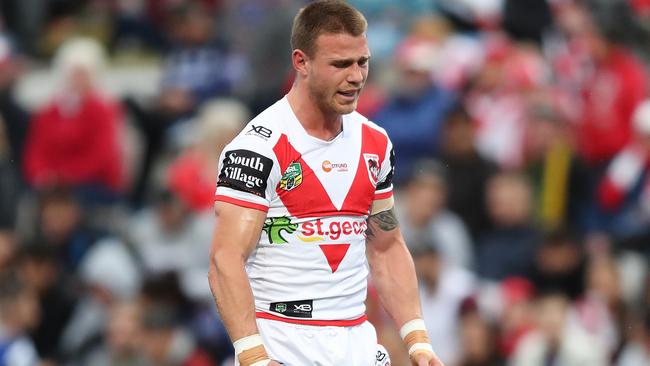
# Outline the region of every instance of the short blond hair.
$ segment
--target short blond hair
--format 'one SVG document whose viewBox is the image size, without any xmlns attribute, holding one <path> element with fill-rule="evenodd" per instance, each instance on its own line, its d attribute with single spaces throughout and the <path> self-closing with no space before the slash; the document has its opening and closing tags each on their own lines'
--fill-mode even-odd
<svg viewBox="0 0 650 366">
<path fill-rule="evenodd" d="M 291 45 L 293 50 L 299 49 L 309 56 L 313 56 L 316 50 L 315 42 L 319 35 L 324 34 L 349 34 L 356 37 L 365 33 L 367 28 L 367 22 L 363 14 L 353 7 L 343 1 L 337 0 L 322 0 L 311 3 L 300 10 L 294 19 L 291 37 Z"/>
</svg>

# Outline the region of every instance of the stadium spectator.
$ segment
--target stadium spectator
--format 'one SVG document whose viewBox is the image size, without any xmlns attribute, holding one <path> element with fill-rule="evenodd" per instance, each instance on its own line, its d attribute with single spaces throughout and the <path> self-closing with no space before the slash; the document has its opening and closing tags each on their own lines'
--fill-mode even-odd
<svg viewBox="0 0 650 366">
<path fill-rule="evenodd" d="M 446 179 L 447 170 L 437 161 L 433 160 L 420 160 L 414 164 L 414 172 L 405 189 L 405 205 L 401 220 L 403 234 L 408 246 L 423 240 L 437 244 L 437 249 L 445 263 L 466 268 L 472 268 L 474 258 L 473 247 L 470 236 L 463 222 L 453 213 L 446 209 L 447 184 Z"/>
<path fill-rule="evenodd" d="M 22 106 L 17 102 L 15 94 L 15 86 L 21 75 L 23 70 L 23 62 L 17 54 L 14 44 L 10 41 L 9 37 L 0 30 L 0 118 L 2 121 L 6 142 L 3 144 L 10 149 L 6 152 L 11 165 L 16 173 L 20 174 L 20 169 L 23 158 L 23 153 L 25 140 L 29 121 L 29 116 Z"/>
<path fill-rule="evenodd" d="M 502 173 L 491 178 L 487 185 L 487 208 L 494 227 L 480 236 L 477 245 L 477 270 L 479 275 L 487 279 L 500 280 L 510 276 L 525 276 L 533 263 L 539 239 L 539 234 L 531 219 L 532 188 L 530 182 L 523 175 L 515 173 Z"/>
<path fill-rule="evenodd" d="M 607 17 L 613 15 L 603 6 L 592 12 L 594 16 L 582 36 L 588 52 L 593 61 L 592 74 L 588 76 L 582 90 L 582 109 L 577 131 L 580 152 L 587 162 L 596 169 L 608 163 L 630 140 L 632 133 L 632 116 L 637 105 L 647 96 L 648 90 L 647 80 L 648 74 L 644 66 L 624 44 L 620 34 L 621 29 L 620 24 Z"/>
<path fill-rule="evenodd" d="M 79 201 L 74 194 L 68 187 L 60 186 L 45 187 L 38 193 L 37 206 L 36 229 L 31 234 L 35 236 L 34 241 L 41 245 L 52 247 L 65 272 L 72 275 L 77 273 L 78 267 L 83 258 L 96 241 L 105 234 L 89 226 Z"/>
<path fill-rule="evenodd" d="M 149 364 L 164 366 L 213 366 L 215 365 L 206 352 L 199 348 L 196 344 L 192 336 L 180 323 L 174 310 L 162 304 L 154 304 L 144 309 L 142 320 L 142 326 L 141 349 Z"/>
<path fill-rule="evenodd" d="M 592 255 L 588 264 L 585 279 L 585 291 L 582 297 L 578 299 L 567 321 L 568 326 L 577 328 L 594 339 L 609 360 L 620 347 L 625 329 L 622 329 L 625 312 L 621 282 L 621 274 L 615 258 L 608 253 Z"/>
<path fill-rule="evenodd" d="M 473 274 L 455 263 L 445 261 L 438 252 L 437 244 L 421 240 L 413 243 L 411 249 L 420 286 L 420 298 L 423 317 L 427 326 L 427 333 L 441 360 L 450 366 L 458 363 L 461 357 L 461 351 L 459 342 L 460 328 L 460 312 L 463 301 L 474 293 L 476 284 Z"/>
<path fill-rule="evenodd" d="M 497 344 L 499 355 L 505 359 L 510 360 L 521 341 L 533 328 L 533 314 L 532 301 L 535 294 L 535 289 L 531 282 L 522 277 L 508 277 L 496 285 L 496 298 L 497 306 L 494 316 L 498 320 L 499 334 Z"/>
<path fill-rule="evenodd" d="M 61 363 L 65 360 L 60 347 L 60 338 L 76 306 L 78 294 L 78 284 L 75 278 L 65 273 L 56 251 L 56 248 L 38 243 L 30 243 L 23 246 L 18 254 L 17 261 L 18 272 L 28 286 L 35 292 L 41 312 L 37 325 L 30 332 L 30 337 L 34 342 L 39 355 L 45 360 L 56 363 Z"/>
<path fill-rule="evenodd" d="M 169 9 L 170 27 L 170 35 L 175 45 L 165 57 L 161 79 L 160 92 L 152 106 L 143 106 L 134 100 L 127 100 L 127 104 L 135 118 L 136 126 L 141 130 L 146 141 L 143 163 L 133 191 L 132 201 L 137 207 L 144 202 L 147 190 L 150 186 L 149 177 L 153 164 L 165 147 L 166 134 L 170 127 L 193 116 L 204 102 L 212 98 L 230 95 L 232 87 L 242 80 L 242 66 L 237 57 L 223 44 L 216 40 L 213 30 L 212 17 L 199 2 L 185 2 Z"/>
<path fill-rule="evenodd" d="M 524 150 L 524 171 L 531 180 L 533 187 L 535 218 L 543 229 L 552 230 L 565 226 L 577 229 L 584 229 L 584 212 L 588 204 L 588 192 L 589 186 L 585 164 L 572 149 L 570 133 L 566 122 L 551 103 L 546 101 L 531 102 L 527 115 Z"/>
<path fill-rule="evenodd" d="M 633 137 L 631 142 L 627 145 L 614 157 L 598 187 L 597 194 L 599 207 L 607 214 L 603 218 L 603 227 L 617 237 L 627 237 L 644 233 L 650 221 L 650 100 L 646 100 L 637 107 L 633 117 Z"/>
<path fill-rule="evenodd" d="M 441 161 L 447 169 L 448 207 L 462 219 L 475 240 L 481 232 L 487 231 L 490 225 L 486 209 L 485 188 L 488 180 L 496 171 L 496 167 L 480 155 L 476 149 L 474 142 L 475 133 L 473 123 L 469 115 L 463 107 L 458 106 L 449 115 L 444 125 L 440 143 L 442 152 Z"/>
<path fill-rule="evenodd" d="M 535 306 L 536 329 L 525 337 L 520 343 L 515 352 L 510 364 L 514 366 L 523 366 L 553 364 L 568 365 L 586 364 L 597 366 L 604 366 L 609 364 L 605 350 L 600 343 L 579 329 L 566 325 L 566 319 L 571 305 L 566 297 L 556 294 L 546 294 L 538 297 Z"/>
<path fill-rule="evenodd" d="M 65 43 L 57 52 L 54 69 L 60 78 L 61 85 L 55 96 L 35 114 L 30 124 L 27 138 L 24 165 L 25 176 L 29 184 L 37 188 L 52 184 L 65 184 L 87 193 L 87 199 L 91 202 L 110 201 L 124 189 L 122 155 L 119 140 L 123 125 L 120 108 L 113 100 L 104 94 L 97 81 L 104 62 L 103 51 L 96 42 L 88 39 L 74 39 Z"/>
<path fill-rule="evenodd" d="M 573 301 L 584 294 L 585 286 L 584 279 L 586 275 L 587 260 L 582 248 L 573 235 L 566 230 L 559 229 L 545 234 L 541 244 L 537 251 L 534 264 L 531 269 L 529 276 L 537 289 L 541 292 L 555 292 L 563 294 Z"/>
<path fill-rule="evenodd" d="M 40 361 L 32 342 L 26 334 L 39 321 L 39 309 L 34 293 L 14 271 L 4 268 L 0 274 L 0 363 L 7 366 L 20 365 L 35 366 Z"/>
<path fill-rule="evenodd" d="M 16 169 L 11 153 L 6 129 L 7 125 L 0 114 L 0 227 L 15 226 L 15 219 L 17 212 L 18 202 L 22 189 L 19 173 Z"/>
<path fill-rule="evenodd" d="M 131 299 L 138 293 L 140 282 L 140 274 L 135 262 L 127 248 L 119 240 L 111 239 L 104 239 L 97 242 L 90 250 L 80 265 L 79 275 L 83 289 L 79 300 L 61 336 L 60 350 L 71 360 L 76 361 L 83 360 L 101 339 L 101 335 L 105 333 L 109 310 L 113 304 Z"/>
<path fill-rule="evenodd" d="M 495 366 L 502 365 L 505 361 L 499 356 L 497 345 L 498 335 L 497 328 L 486 320 L 479 310 L 474 299 L 468 297 L 461 305 L 460 311 L 459 342 L 462 353 L 458 365 L 461 366 Z"/>
<path fill-rule="evenodd" d="M 8 268 L 10 264 L 14 259 L 17 248 L 15 241 L 15 234 L 14 230 L 6 228 L 0 228 L 0 268 Z"/>
<path fill-rule="evenodd" d="M 135 302 L 119 302 L 114 304 L 110 307 L 106 330 L 103 336 L 103 342 L 98 345 L 94 350 L 90 351 L 88 356 L 80 363 L 84 365 L 105 366 L 145 366 L 147 365 L 140 349 L 141 337 L 141 327 L 142 317 L 141 310 Z"/>
<path fill-rule="evenodd" d="M 508 169 L 518 168 L 522 165 L 524 137 L 526 126 L 525 115 L 528 98 L 546 85 L 548 77 L 548 68 L 539 49 L 528 44 L 515 43 L 501 34 L 491 34 L 484 39 L 486 57 L 483 66 L 471 86 L 465 97 L 465 102 L 469 113 L 476 124 L 476 140 L 477 148 L 481 155 L 502 167 Z"/>
<path fill-rule="evenodd" d="M 216 184 L 217 173 L 214 169 L 223 148 L 242 128 L 251 115 L 245 106 L 236 100 L 226 99 L 216 99 L 205 104 L 197 117 L 198 121 L 194 127 L 194 143 L 183 151 L 180 155 L 170 166 L 168 170 L 168 186 L 193 212 L 199 213 L 208 209 L 212 209 L 214 205 L 214 188 Z"/>
<path fill-rule="evenodd" d="M 396 162 L 400 167 L 395 173 L 395 178 L 397 182 L 401 183 L 411 174 L 415 161 L 422 158 L 432 157 L 439 152 L 438 144 L 443 122 L 456 101 L 456 95 L 434 84 L 431 75 L 434 66 L 436 54 L 436 45 L 430 41 L 413 37 L 405 39 L 399 46 L 397 51 L 396 62 L 398 70 L 398 81 L 395 92 L 387 101 L 385 106 L 374 115 L 374 120 L 387 131 L 394 145 L 396 156 Z"/>
<path fill-rule="evenodd" d="M 160 334 L 169 340 L 168 335 L 175 334 L 180 337 L 171 337 L 192 342 L 184 344 L 189 348 L 179 349 L 184 355 L 191 348 L 197 350 L 202 347 L 203 343 L 199 345 L 197 335 L 201 334 L 196 326 L 195 322 L 200 320 L 218 328 L 224 329 L 221 324 L 216 324 L 213 318 L 209 320 L 197 313 L 197 304 L 193 302 L 183 294 L 178 275 L 173 271 L 149 276 L 145 281 L 141 289 L 138 303 L 141 307 L 142 314 L 157 313 L 152 317 L 142 319 L 143 328 L 153 328 L 149 334 Z M 146 344 L 140 344 L 145 356 L 151 362 L 159 364 L 152 358 L 167 357 L 166 353 L 174 353 L 173 347 L 168 352 L 164 349 L 172 346 L 160 339 Z M 223 343 L 217 344 L 215 348 L 209 350 L 215 355 L 215 359 L 224 359 L 232 354 L 232 344 L 226 339 L 225 348 Z M 205 358 L 203 352 L 198 351 L 199 359 Z M 147 337 L 146 329 L 143 329 L 142 336 Z M 199 303 L 199 312 L 202 307 Z M 214 343 L 205 343 L 214 346 Z"/>
<path fill-rule="evenodd" d="M 209 263 L 209 259 L 205 254 L 209 249 L 214 222 L 213 211 L 204 211 L 199 214 L 192 213 L 187 204 L 175 193 L 165 190 L 160 192 L 152 207 L 144 209 L 133 217 L 128 228 L 128 234 L 136 252 L 143 265 L 145 273 L 151 275 L 161 274 L 171 271 L 177 273 L 180 279 L 182 289 L 185 295 L 196 300 L 212 299 L 208 285 L 204 280 Z"/>
<path fill-rule="evenodd" d="M 632 366 L 650 364 L 650 311 L 645 309 L 645 313 L 642 319 L 638 319 L 635 323 L 634 329 L 632 331 L 632 335 L 621 351 L 620 356 L 617 361 L 616 366 Z"/>
</svg>

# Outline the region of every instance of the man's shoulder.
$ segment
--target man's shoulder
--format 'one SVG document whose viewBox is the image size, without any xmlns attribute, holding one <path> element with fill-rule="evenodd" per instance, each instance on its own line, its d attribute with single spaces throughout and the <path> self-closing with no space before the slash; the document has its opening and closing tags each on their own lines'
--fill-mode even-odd
<svg viewBox="0 0 650 366">
<path fill-rule="evenodd" d="M 283 125 L 281 122 L 286 114 L 279 101 L 270 106 L 255 117 L 249 122 L 235 138 L 231 144 L 250 146 L 253 150 L 257 149 L 262 150 L 273 148 L 282 134 L 282 129 Z"/>
<path fill-rule="evenodd" d="M 346 114 L 346 118 L 353 123 L 357 123 L 361 125 L 366 131 L 371 138 L 382 145 L 388 143 L 390 139 L 385 129 L 380 126 L 359 113 L 355 111 L 347 115 Z"/>
<path fill-rule="evenodd" d="M 348 120 L 359 123 L 366 127 L 370 128 L 373 133 L 379 133 L 387 136 L 386 130 L 360 113 L 355 111 L 345 116 Z"/>
</svg>

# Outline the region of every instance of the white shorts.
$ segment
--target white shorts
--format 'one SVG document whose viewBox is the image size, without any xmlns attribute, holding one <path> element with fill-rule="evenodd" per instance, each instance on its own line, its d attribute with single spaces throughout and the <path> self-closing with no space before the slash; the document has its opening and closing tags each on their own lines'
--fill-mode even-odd
<svg viewBox="0 0 650 366">
<path fill-rule="evenodd" d="M 377 335 L 374 327 L 367 321 L 359 325 L 346 327 L 336 326 L 316 326 L 293 324 L 280 321 L 264 319 L 257 319 L 258 328 L 266 349 L 271 359 L 277 360 L 287 366 L 390 366 L 390 361 L 384 348 L 377 344 Z M 236 359 L 234 365 L 239 366 Z"/>
</svg>

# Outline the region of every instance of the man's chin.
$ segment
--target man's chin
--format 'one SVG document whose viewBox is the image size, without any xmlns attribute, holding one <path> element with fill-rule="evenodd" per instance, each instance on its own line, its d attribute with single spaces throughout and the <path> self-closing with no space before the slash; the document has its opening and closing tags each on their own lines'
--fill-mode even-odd
<svg viewBox="0 0 650 366">
<path fill-rule="evenodd" d="M 337 104 L 335 109 L 337 113 L 342 115 L 349 114 L 355 111 L 357 106 L 357 102 L 355 100 L 355 102 L 347 104 Z"/>
</svg>

